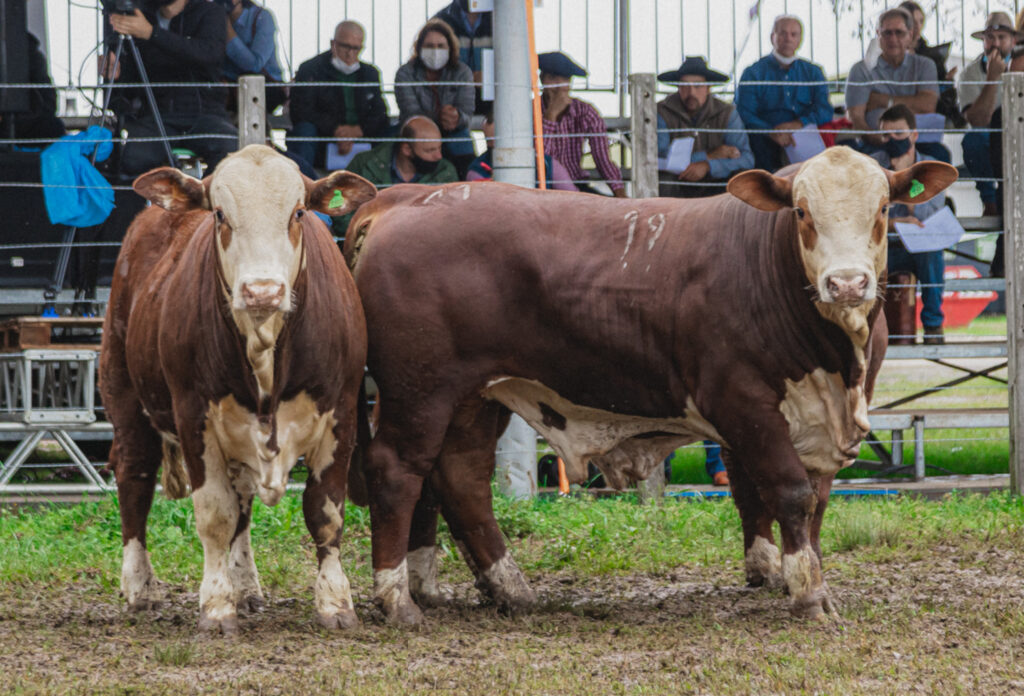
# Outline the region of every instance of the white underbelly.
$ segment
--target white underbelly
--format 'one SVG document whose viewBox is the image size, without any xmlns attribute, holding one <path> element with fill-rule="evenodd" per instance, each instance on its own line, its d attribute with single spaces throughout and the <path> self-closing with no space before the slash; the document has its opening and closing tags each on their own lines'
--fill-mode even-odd
<svg viewBox="0 0 1024 696">
<path fill-rule="evenodd" d="M 659 419 L 616 413 L 574 404 L 540 382 L 518 378 L 504 377 L 489 381 L 483 392 L 486 397 L 499 401 L 526 420 L 548 443 L 565 462 L 567 475 L 572 482 L 583 482 L 587 476 L 587 463 L 592 462 L 600 469 L 611 487 L 623 488 L 632 480 L 645 479 L 664 458 L 678 447 L 695 441 L 707 439 L 726 444 L 712 425 L 698 412 L 692 399 L 688 399 L 686 409 L 680 417 Z"/>
</svg>

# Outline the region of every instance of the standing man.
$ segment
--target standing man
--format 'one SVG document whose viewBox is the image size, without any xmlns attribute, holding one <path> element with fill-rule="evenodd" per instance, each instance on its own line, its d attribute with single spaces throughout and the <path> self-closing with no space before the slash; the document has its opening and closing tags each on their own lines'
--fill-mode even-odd
<svg viewBox="0 0 1024 696">
<path fill-rule="evenodd" d="M 924 203 L 916 204 L 892 204 L 889 210 L 888 272 L 909 271 L 916 276 L 922 296 L 921 320 L 924 332 L 923 343 L 928 344 L 944 344 L 942 300 L 944 285 L 944 259 L 942 250 L 913 253 L 909 252 L 895 233 L 894 223 L 901 222 L 920 226 L 945 205 L 945 195 L 940 193 Z M 920 161 L 934 159 L 917 151 L 916 144 L 918 138 L 915 115 L 905 104 L 897 104 L 887 110 L 880 116 L 879 125 L 884 149 L 872 155 L 883 167 L 894 171 L 904 169 Z"/>
<path fill-rule="evenodd" d="M 376 67 L 358 60 L 364 46 L 365 30 L 357 22 L 346 20 L 338 24 L 329 50 L 302 63 L 297 71 L 290 95 L 290 114 L 293 125 L 286 142 L 288 150 L 314 166 L 323 167 L 326 160 L 326 143 L 296 138 L 333 138 L 339 155 L 348 155 L 354 142 L 360 138 L 371 138 L 384 136 L 389 127 L 387 108 L 382 96 L 380 73 Z M 325 82 L 338 83 L 336 87 L 300 87 L 301 82 Z"/>
<path fill-rule="evenodd" d="M 774 133 L 749 133 L 749 141 L 757 167 L 773 172 L 787 164 L 783 148 L 794 143 L 791 132 L 809 125 L 819 126 L 832 120 L 833 110 L 828 99 L 828 90 L 822 69 L 817 65 L 796 57 L 796 52 L 801 45 L 803 28 L 800 19 L 792 15 L 781 15 L 775 19 L 771 36 L 772 52 L 744 70 L 739 84 L 736 103 L 740 118 L 745 126 L 750 129 L 778 131 Z M 759 82 L 784 83 L 768 85 Z"/>
<path fill-rule="evenodd" d="M 877 32 L 881 54 L 876 64 L 870 68 L 862 59 L 851 68 L 847 80 L 845 97 L 847 113 L 855 131 L 877 130 L 881 112 L 897 104 L 906 105 L 913 114 L 934 113 L 939 94 L 935 64 L 929 59 L 907 51 L 915 23 L 908 12 L 901 8 L 893 8 L 882 13 L 879 18 Z M 882 135 L 869 133 L 861 136 L 868 151 L 882 145 L 887 139 Z"/>
<path fill-rule="evenodd" d="M 694 137 L 694 143 L 689 166 L 678 174 L 659 172 L 659 194 L 663 196 L 688 198 L 709 196 L 724 192 L 729 176 L 754 166 L 754 158 L 743 123 L 735 107 L 710 95 L 709 82 L 723 83 L 729 80 L 726 75 L 708 68 L 705 59 L 699 56 L 687 56 L 679 69 L 659 74 L 659 81 L 678 84 L 677 92 L 657 103 L 658 121 L 658 158 L 667 157 L 672 140 L 682 137 Z"/>
<path fill-rule="evenodd" d="M 1006 69 L 1018 35 L 1008 14 L 1003 12 L 994 12 L 987 18 L 984 30 L 972 33 L 972 37 L 983 41 L 983 52 L 964 69 L 958 91 L 960 107 L 972 129 L 965 134 L 962 142 L 964 163 L 972 177 L 991 179 L 995 177 L 990 158 L 990 133 L 980 130 L 992 127 L 993 114 L 1001 105 L 1000 87 L 999 83 Z M 976 181 L 975 185 L 979 193 L 983 206 L 983 215 L 998 215 L 996 186 L 993 181 Z M 984 82 L 998 84 L 971 84 Z"/>
</svg>

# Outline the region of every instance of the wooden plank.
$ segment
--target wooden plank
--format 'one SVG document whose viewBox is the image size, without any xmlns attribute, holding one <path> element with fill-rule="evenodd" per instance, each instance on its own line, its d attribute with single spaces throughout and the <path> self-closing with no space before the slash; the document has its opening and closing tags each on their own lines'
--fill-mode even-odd
<svg viewBox="0 0 1024 696">
<path fill-rule="evenodd" d="M 1024 291 L 1020 279 L 1024 277 L 1024 73 L 1010 72 L 1002 77 L 1004 210 L 1005 234 L 1005 264 L 1007 321 L 1010 434 L 1009 441 L 1011 489 L 1017 495 L 1024 494 L 1024 391 L 1024 368 L 1021 352 L 1024 347 Z"/>
<path fill-rule="evenodd" d="M 642 73 L 629 75 L 631 102 L 633 198 L 649 198 L 658 196 L 657 146 L 656 82 L 654 74 Z"/>
</svg>

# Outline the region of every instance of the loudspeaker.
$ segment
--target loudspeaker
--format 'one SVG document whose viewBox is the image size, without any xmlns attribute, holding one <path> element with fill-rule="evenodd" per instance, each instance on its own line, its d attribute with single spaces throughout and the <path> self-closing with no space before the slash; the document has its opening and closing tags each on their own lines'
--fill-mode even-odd
<svg viewBox="0 0 1024 696">
<path fill-rule="evenodd" d="M 27 31 L 27 23 L 26 0 L 0 0 L 0 113 L 24 113 L 30 111 L 30 94 L 27 88 L 9 88 L 4 85 L 19 83 L 23 84 L 29 82 L 29 47 Z"/>
</svg>

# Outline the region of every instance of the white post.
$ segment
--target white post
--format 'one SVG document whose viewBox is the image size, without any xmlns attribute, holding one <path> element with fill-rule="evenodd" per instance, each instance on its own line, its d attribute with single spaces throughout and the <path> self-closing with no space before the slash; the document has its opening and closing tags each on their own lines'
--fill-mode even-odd
<svg viewBox="0 0 1024 696">
<path fill-rule="evenodd" d="M 1018 496 L 1024 493 L 1024 399 L 1024 291 L 1021 280 L 1024 280 L 1024 72 L 1005 73 L 1002 80 L 1003 141 L 1003 208 L 1008 355 L 1009 411 L 1010 418 L 1009 449 L 1011 488 Z"/>
<path fill-rule="evenodd" d="M 495 143 L 493 155 L 494 179 L 528 188 L 535 188 L 535 151 L 533 147 L 533 117 L 529 46 L 525 3 L 521 0 L 494 0 L 493 26 L 502 28 L 494 34 L 495 68 Z M 533 429 L 516 414 L 512 414 L 510 422 L 498 443 L 496 455 L 496 478 L 500 492 L 513 497 L 532 497 L 537 490 L 536 467 L 537 435 Z"/>
<path fill-rule="evenodd" d="M 239 150 L 250 144 L 264 144 L 266 140 L 267 126 L 266 122 L 265 79 L 263 75 L 243 75 L 238 78 L 237 96 L 238 114 L 238 144 Z"/>
</svg>

